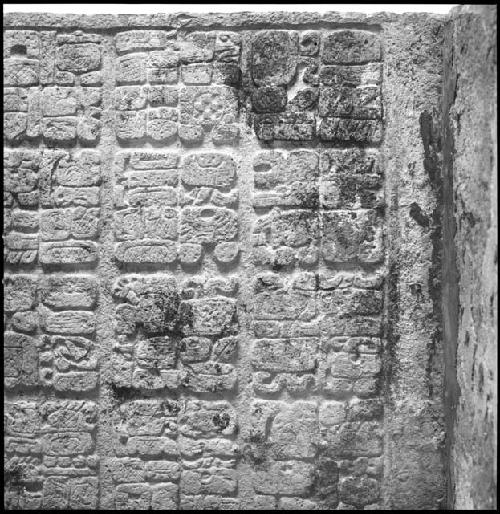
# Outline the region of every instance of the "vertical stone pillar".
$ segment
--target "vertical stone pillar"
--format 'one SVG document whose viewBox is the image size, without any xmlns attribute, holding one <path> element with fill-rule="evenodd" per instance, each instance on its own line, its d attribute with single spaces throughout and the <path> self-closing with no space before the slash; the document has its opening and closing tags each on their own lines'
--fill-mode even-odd
<svg viewBox="0 0 500 514">
<path fill-rule="evenodd" d="M 440 104 L 441 100 L 443 31 L 441 21 L 421 15 L 409 15 L 385 29 L 385 59 L 383 89 L 385 108 L 385 131 L 383 148 L 386 176 L 386 193 L 388 205 L 387 245 L 388 249 L 387 318 L 387 343 L 384 360 L 385 382 L 385 460 L 384 505 L 391 509 L 415 508 L 430 509 L 444 505 L 445 491 L 442 449 L 444 442 L 442 399 L 442 344 L 440 304 L 441 214 L 442 205 L 441 182 Z"/>
<path fill-rule="evenodd" d="M 444 113 L 446 185 L 449 193 L 446 199 L 446 230 L 443 234 L 443 241 L 448 250 L 444 270 L 447 286 L 443 293 L 443 311 L 446 321 L 444 327 L 447 352 L 445 365 L 447 430 L 448 436 L 449 490 L 448 507 L 460 509 L 495 509 L 497 505 L 497 424 L 498 356 L 498 287 L 497 98 L 497 11 L 494 5 L 472 5 L 455 8 L 446 27 L 446 54 L 444 77 Z"/>
</svg>

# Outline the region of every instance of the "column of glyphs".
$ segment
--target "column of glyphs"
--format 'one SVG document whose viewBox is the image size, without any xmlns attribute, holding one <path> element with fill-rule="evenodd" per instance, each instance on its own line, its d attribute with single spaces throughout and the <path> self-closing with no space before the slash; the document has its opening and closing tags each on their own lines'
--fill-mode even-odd
<svg viewBox="0 0 500 514">
<path fill-rule="evenodd" d="M 4 305 L 5 324 L 4 345 L 6 508 L 96 508 L 98 492 L 98 457 L 95 451 L 95 431 L 97 419 L 95 392 L 98 385 L 98 366 L 95 341 L 97 284 L 94 272 L 98 258 L 97 240 L 100 222 L 100 176 L 101 56 L 101 36 L 77 31 L 63 34 L 51 31 L 7 30 L 4 34 Z"/>
<path fill-rule="evenodd" d="M 237 491 L 235 448 L 236 412 L 224 397 L 237 391 L 238 320 L 235 308 L 239 282 L 236 272 L 240 251 L 238 241 L 238 156 L 234 149 L 238 136 L 238 104 L 236 87 L 239 81 L 240 40 L 237 34 L 224 32 L 193 33 L 185 36 L 162 30 L 132 30 L 116 34 L 116 86 L 114 98 L 116 138 L 120 146 L 114 160 L 114 258 L 121 274 L 111 288 L 115 303 L 115 340 L 112 356 L 112 384 L 118 392 L 129 391 L 129 398 L 119 401 L 115 414 L 115 456 L 105 463 L 113 478 L 115 508 L 192 508 L 233 501 Z"/>
<path fill-rule="evenodd" d="M 249 85 L 255 133 L 266 149 L 254 155 L 254 207 L 256 215 L 253 260 L 258 271 L 254 280 L 253 386 L 255 395 L 250 426 L 243 427 L 248 444 L 244 453 L 254 464 L 254 488 L 261 504 L 271 508 L 361 507 L 379 502 L 382 471 L 382 405 L 380 394 L 383 292 L 383 182 L 377 147 L 382 138 L 381 63 L 381 42 L 378 33 L 357 30 L 311 31 L 268 30 L 254 35 L 248 71 L 252 79 Z M 270 149 L 278 142 L 279 150 Z"/>
</svg>

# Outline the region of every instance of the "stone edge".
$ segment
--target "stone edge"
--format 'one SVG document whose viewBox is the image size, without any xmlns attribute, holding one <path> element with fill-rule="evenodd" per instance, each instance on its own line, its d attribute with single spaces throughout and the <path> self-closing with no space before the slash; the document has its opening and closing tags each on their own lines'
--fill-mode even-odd
<svg viewBox="0 0 500 514">
<path fill-rule="evenodd" d="M 450 15 L 427 13 L 405 13 L 401 14 L 386 12 L 381 12 L 368 15 L 361 13 L 340 13 L 332 11 L 323 14 L 306 12 L 278 12 L 261 13 L 251 12 L 194 14 L 190 13 L 158 14 L 139 15 L 135 14 L 98 14 L 94 15 L 76 14 L 36 13 L 22 13 L 16 12 L 4 14 L 3 19 L 3 29 L 20 29 L 25 27 L 40 28 L 54 28 L 69 29 L 73 28 L 99 30 L 126 28 L 131 29 L 147 28 L 180 29 L 224 29 L 228 30 L 236 28 L 247 29 L 266 29 L 283 27 L 290 28 L 317 24 L 324 25 L 328 28 L 334 28 L 351 24 L 353 28 L 395 22 L 414 21 L 428 19 L 439 19 L 446 20 Z"/>
</svg>

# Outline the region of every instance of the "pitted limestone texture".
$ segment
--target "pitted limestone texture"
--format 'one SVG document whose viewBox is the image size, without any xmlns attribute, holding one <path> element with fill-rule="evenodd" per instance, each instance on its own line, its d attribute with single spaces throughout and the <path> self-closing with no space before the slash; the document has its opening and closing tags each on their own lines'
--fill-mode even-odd
<svg viewBox="0 0 500 514">
<path fill-rule="evenodd" d="M 445 110 L 448 114 L 444 144 L 445 160 L 444 177 L 449 196 L 445 206 L 443 235 L 448 244 L 446 259 L 451 263 L 446 269 L 445 281 L 447 288 L 443 300 L 445 319 L 445 338 L 449 342 L 445 377 L 451 400 L 447 415 L 450 485 L 450 504 L 457 509 L 495 509 L 497 505 L 498 310 L 498 226 L 497 185 L 498 161 L 497 138 L 497 67 L 495 46 L 497 41 L 496 6 L 486 5 L 457 8 L 447 28 L 447 49 L 444 88 Z"/>
</svg>

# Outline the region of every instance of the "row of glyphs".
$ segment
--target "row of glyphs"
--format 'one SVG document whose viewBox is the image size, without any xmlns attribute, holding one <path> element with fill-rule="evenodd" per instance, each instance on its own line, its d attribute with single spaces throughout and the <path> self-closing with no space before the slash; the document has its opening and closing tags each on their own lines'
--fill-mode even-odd
<svg viewBox="0 0 500 514">
<path fill-rule="evenodd" d="M 205 252 L 210 252 L 217 263 L 224 267 L 236 262 L 239 254 L 237 213 L 238 199 L 236 163 L 232 157 L 223 153 L 210 152 L 188 155 L 181 160 L 178 154 L 157 152 L 136 151 L 118 153 L 115 160 L 114 217 L 114 230 L 116 243 L 115 258 L 121 264 L 169 264 L 178 261 L 187 266 L 196 266 L 203 259 Z M 5 152 L 4 161 L 4 259 L 7 264 L 30 268 L 38 263 L 48 269 L 55 266 L 75 267 L 96 266 L 98 259 L 97 241 L 100 233 L 101 177 L 101 156 L 96 150 L 80 150 L 73 152 L 62 150 L 14 150 Z"/>
<path fill-rule="evenodd" d="M 316 264 L 320 255 L 327 262 L 379 262 L 383 259 L 382 230 L 383 213 L 382 182 L 376 154 L 357 150 L 326 150 L 320 153 L 299 150 L 290 152 L 286 158 L 281 152 L 260 153 L 254 159 L 254 207 L 261 214 L 254 230 L 256 263 L 268 263 L 285 267 L 297 261 L 305 266 Z M 172 263 L 178 259 L 188 266 L 197 264 L 208 247 L 215 244 L 214 257 L 221 266 L 232 263 L 238 256 L 238 223 L 236 209 L 238 205 L 237 164 L 230 155 L 214 152 L 197 153 L 180 159 L 178 154 L 153 151 L 118 152 L 115 161 L 115 215 L 116 259 L 123 263 Z M 97 253 L 94 241 L 98 238 L 101 174 L 99 153 L 92 150 L 82 150 L 71 154 L 64 150 L 24 151 L 7 151 L 4 160 L 6 263 L 32 265 L 38 258 L 42 265 L 96 263 Z"/>
<path fill-rule="evenodd" d="M 120 404 L 114 412 L 113 457 L 102 459 L 96 455 L 95 431 L 97 420 L 97 406 L 93 401 L 70 400 L 8 402 L 5 407 L 6 480 L 31 485 L 23 495 L 15 487 L 8 491 L 8 503 L 14 508 L 75 509 L 96 509 L 98 492 L 97 471 L 99 467 L 115 484 L 115 509 L 171 509 L 202 505 L 205 497 L 218 508 L 224 505 L 238 506 L 236 462 L 239 457 L 254 464 L 253 483 L 258 502 L 271 507 L 279 497 L 280 505 L 313 506 L 317 502 L 325 508 L 335 505 L 341 500 L 360 506 L 375 502 L 380 495 L 381 453 L 381 404 L 377 401 L 323 402 L 299 401 L 291 405 L 282 402 L 256 401 L 250 406 L 250 425 L 242 427 L 245 443 L 240 452 L 235 437 L 239 428 L 236 413 L 228 402 L 161 400 L 133 400 Z M 317 477 L 311 458 L 316 458 L 321 469 L 331 473 L 327 480 Z M 314 499 L 303 498 L 305 493 Z"/>
<path fill-rule="evenodd" d="M 380 40 L 376 34 L 367 31 L 341 30 L 325 34 L 313 31 L 262 31 L 251 39 L 252 51 L 244 63 L 241 57 L 241 37 L 235 32 L 194 32 L 180 39 L 175 32 L 136 30 L 119 33 L 114 42 L 117 54 L 114 82 L 115 133 L 121 144 L 148 142 L 165 145 L 178 140 L 187 145 L 200 145 L 207 139 L 215 144 L 233 144 L 238 140 L 239 88 L 242 84 L 254 115 L 255 134 L 262 140 L 310 141 L 318 136 L 324 141 L 370 144 L 380 143 L 382 138 L 381 53 Z M 95 145 L 99 142 L 101 127 L 102 50 L 99 35 L 81 33 L 57 35 L 53 32 L 8 31 L 6 36 L 4 78 L 4 116 L 5 138 L 11 145 L 40 138 L 49 146 Z M 292 84 L 300 89 L 289 99 Z M 317 130 L 317 117 L 322 121 Z"/>
<path fill-rule="evenodd" d="M 363 397 L 375 393 L 380 370 L 382 295 L 382 278 L 336 274 L 328 276 L 305 272 L 288 281 L 273 272 L 256 276 L 254 290 L 254 331 L 256 338 L 253 349 L 254 388 L 257 393 L 274 393 L 284 388 L 291 392 L 319 389 L 328 394 L 354 393 Z M 138 275 L 122 275 L 113 286 L 113 296 L 116 301 L 114 324 L 116 334 L 113 365 L 116 384 L 140 389 L 185 388 L 198 392 L 232 390 L 237 383 L 234 365 L 238 350 L 238 325 L 236 303 L 238 283 L 235 279 L 206 279 L 202 276 L 186 280 L 182 286 L 170 275 L 156 275 L 150 278 Z M 97 381 L 94 337 L 96 326 L 94 311 L 97 299 L 97 285 L 94 277 L 83 275 L 49 275 L 38 281 L 33 275 L 16 274 L 5 277 L 6 351 L 6 386 L 52 384 L 56 389 L 81 391 L 93 389 Z"/>
<path fill-rule="evenodd" d="M 116 488 L 115 502 L 116 508 L 191 508 L 201 506 L 219 509 L 225 507 L 250 507 L 236 497 L 238 486 L 237 461 L 241 459 L 253 464 L 252 479 L 255 498 L 251 501 L 260 506 L 275 507 L 277 498 L 280 505 L 294 507 L 320 505 L 326 508 L 336 505 L 340 499 L 350 504 L 365 505 L 376 502 L 380 494 L 382 435 L 381 423 L 382 407 L 380 401 L 366 400 L 345 402 L 325 401 L 318 404 L 311 401 L 298 401 L 291 405 L 274 401 L 255 401 L 249 407 L 250 425 L 240 427 L 235 410 L 225 401 L 206 402 L 198 401 L 179 402 L 171 400 L 133 400 L 125 403 L 116 411 L 114 449 L 116 457 L 105 462 L 104 467 L 111 475 Z M 329 479 L 319 478 L 311 459 L 316 459 L 322 472 L 331 471 Z M 242 430 L 244 444 L 240 449 L 234 437 Z M 353 481 L 352 475 L 361 478 Z"/>
</svg>

